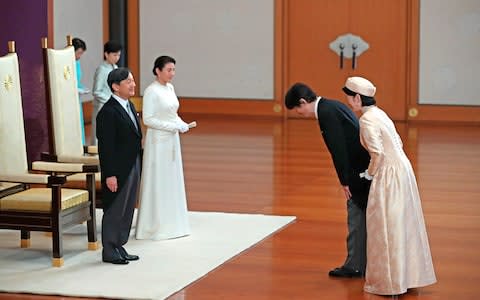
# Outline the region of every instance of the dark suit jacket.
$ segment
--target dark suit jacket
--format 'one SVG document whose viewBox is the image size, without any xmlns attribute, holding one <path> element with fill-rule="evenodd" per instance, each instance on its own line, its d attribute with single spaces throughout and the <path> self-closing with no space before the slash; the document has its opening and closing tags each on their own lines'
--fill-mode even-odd
<svg viewBox="0 0 480 300">
<path fill-rule="evenodd" d="M 112 97 L 105 104 L 99 112 L 97 116 L 96 134 L 98 139 L 98 150 L 100 162 L 102 182 L 102 201 L 104 208 L 108 208 L 115 199 L 118 193 L 124 185 L 133 166 L 138 156 L 141 152 L 141 146 L 142 134 L 140 124 L 136 116 L 137 129 L 134 125 L 126 111 L 117 100 Z M 118 185 L 117 193 L 113 193 L 106 187 L 106 177 L 116 176 Z M 137 114 L 133 105 L 130 101 L 130 106 L 134 112 L 135 117 Z"/>
<path fill-rule="evenodd" d="M 340 182 L 344 186 L 348 185 L 351 192 L 353 202 L 364 209 L 367 203 L 370 181 L 364 179 L 359 177 L 359 173 L 364 172 L 368 167 L 370 159 L 368 152 L 363 147 L 360 143 L 359 132 L 359 124 L 358 119 L 354 113 L 344 104 L 338 101 L 320 98 L 317 109 L 318 121 L 325 143 L 330 153 Z"/>
</svg>

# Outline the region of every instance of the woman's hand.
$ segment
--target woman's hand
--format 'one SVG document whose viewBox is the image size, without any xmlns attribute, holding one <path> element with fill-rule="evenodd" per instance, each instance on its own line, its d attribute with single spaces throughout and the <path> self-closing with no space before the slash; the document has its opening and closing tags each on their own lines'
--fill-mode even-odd
<svg viewBox="0 0 480 300">
<path fill-rule="evenodd" d="M 185 132 L 189 131 L 189 127 L 188 124 L 182 121 L 177 122 L 178 128 L 181 133 L 185 133 Z"/>
</svg>

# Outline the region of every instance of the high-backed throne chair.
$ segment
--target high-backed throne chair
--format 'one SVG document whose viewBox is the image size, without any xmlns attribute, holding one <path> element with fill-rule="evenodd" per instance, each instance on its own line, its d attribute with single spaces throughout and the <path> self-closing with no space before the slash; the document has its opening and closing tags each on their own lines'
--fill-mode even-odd
<svg viewBox="0 0 480 300">
<path fill-rule="evenodd" d="M 42 44 L 44 60 L 46 93 L 49 104 L 51 118 L 50 122 L 52 130 L 53 146 L 53 153 L 42 153 L 42 160 L 47 161 L 69 163 L 83 163 L 100 165 L 96 146 L 86 146 L 82 144 L 80 121 L 79 100 L 79 96 L 77 88 L 74 47 L 72 45 L 72 38 L 67 35 L 67 46 L 62 49 L 52 49 L 47 47 L 47 38 L 42 38 Z M 67 182 L 66 186 L 76 188 L 82 188 L 87 184 L 86 179 L 86 174 L 76 174 L 67 177 Z M 95 184 L 97 195 L 101 195 L 100 172 L 95 175 Z M 101 205 L 97 199 L 99 207 Z"/>
<path fill-rule="evenodd" d="M 98 166 L 79 163 L 32 162 L 32 168 L 36 173 L 29 172 L 27 160 L 18 59 L 14 49 L 14 42 L 9 42 L 9 54 L 0 57 L 0 182 L 5 186 L 13 185 L 22 188 L 11 189 L 12 193 L 2 193 L 0 200 L 0 228 L 5 229 L 19 230 L 21 234 L 21 248 L 30 247 L 30 231 L 36 231 L 51 232 L 53 257 L 52 265 L 58 267 L 64 265 L 63 252 L 62 231 L 68 227 L 87 221 L 88 250 L 96 250 L 98 246 L 96 231 L 94 175 L 98 170 Z M 90 190 L 61 188 L 66 181 L 66 175 L 87 172 Z"/>
</svg>

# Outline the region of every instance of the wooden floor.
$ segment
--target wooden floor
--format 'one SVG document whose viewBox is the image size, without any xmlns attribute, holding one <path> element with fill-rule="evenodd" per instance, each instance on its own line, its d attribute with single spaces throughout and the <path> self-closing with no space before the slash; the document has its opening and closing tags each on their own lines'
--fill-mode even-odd
<svg viewBox="0 0 480 300">
<path fill-rule="evenodd" d="M 327 276 L 329 270 L 342 264 L 345 257 L 346 206 L 336 175 L 315 121 L 309 120 L 232 119 L 200 116 L 183 116 L 186 121 L 196 120 L 199 126 L 181 137 L 189 209 L 196 211 L 216 211 L 292 215 L 298 216 L 296 222 L 232 259 L 191 285 L 171 296 L 169 300 L 256 299 L 388 299 L 363 292 L 363 279 L 334 279 Z M 411 290 L 398 299 L 480 299 L 480 126 L 414 125 L 397 124 L 406 151 L 416 171 L 438 283 L 429 287 Z M 25 295 L 0 294 L 0 299 L 79 299 L 73 298 Z"/>
</svg>

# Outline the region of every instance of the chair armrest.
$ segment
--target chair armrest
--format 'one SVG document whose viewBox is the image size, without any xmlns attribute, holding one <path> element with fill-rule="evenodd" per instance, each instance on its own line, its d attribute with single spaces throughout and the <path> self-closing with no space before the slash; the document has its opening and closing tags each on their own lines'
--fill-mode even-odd
<svg viewBox="0 0 480 300">
<path fill-rule="evenodd" d="M 89 154 L 98 154 L 98 147 L 96 146 L 84 146 L 84 153 Z"/>
<path fill-rule="evenodd" d="M 98 155 L 73 156 L 67 155 L 59 155 L 58 158 L 58 162 L 65 163 L 76 163 L 94 165 L 99 165 L 99 159 Z"/>
<path fill-rule="evenodd" d="M 95 173 L 100 172 L 100 166 L 97 164 L 84 164 L 83 167 L 83 172 L 86 173 Z"/>
<path fill-rule="evenodd" d="M 51 172 L 74 173 L 79 173 L 83 172 L 83 164 L 71 163 L 58 163 L 54 162 L 34 161 L 36 162 L 32 162 L 32 170 Z"/>
<path fill-rule="evenodd" d="M 11 195 L 24 190 L 27 189 L 28 185 L 27 184 L 15 182 L 16 183 L 10 182 L 4 182 L 0 181 L 0 198 Z"/>
<path fill-rule="evenodd" d="M 43 161 L 36 161 L 32 163 L 32 170 L 48 172 L 67 173 L 92 173 L 99 172 L 99 166 L 95 164 L 68 163 L 45 162 Z"/>
<path fill-rule="evenodd" d="M 93 151 L 95 151 L 99 149 L 95 146 L 87 146 L 90 147 L 95 147 L 89 150 L 93 152 L 83 155 L 74 156 L 68 155 L 56 155 L 45 152 L 41 153 L 41 161 L 48 162 L 70 163 L 74 163 L 94 165 L 99 165 L 99 159 L 98 154 L 94 154 Z"/>
<path fill-rule="evenodd" d="M 47 184 L 48 182 L 48 178 L 49 176 L 45 174 L 30 174 L 26 173 L 28 174 L 1 174 L 0 177 L 0 181 L 17 182 L 31 184 Z"/>
<path fill-rule="evenodd" d="M 60 185 L 60 186 L 66 183 L 67 180 L 65 175 L 50 175 L 48 178 L 48 182 L 47 186 L 50 187 L 51 187 L 54 185 Z M 58 205 L 60 205 L 59 203 Z M 60 200 L 61 202 L 61 199 Z M 52 204 L 53 206 L 53 203 Z"/>
</svg>

